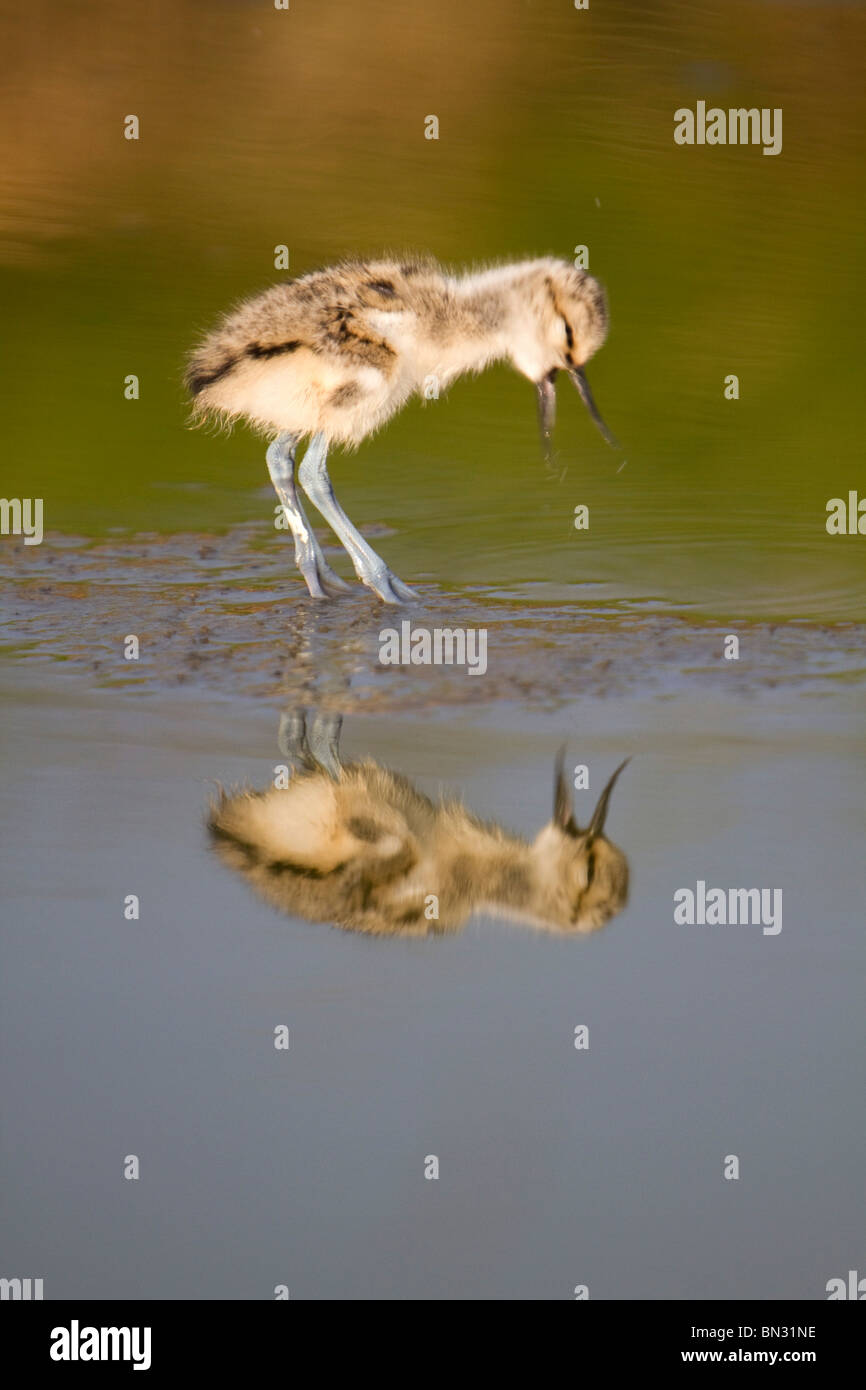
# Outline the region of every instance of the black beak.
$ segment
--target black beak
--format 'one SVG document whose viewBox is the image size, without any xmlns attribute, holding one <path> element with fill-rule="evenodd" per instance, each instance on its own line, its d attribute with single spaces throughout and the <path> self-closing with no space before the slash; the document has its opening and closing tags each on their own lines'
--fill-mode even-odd
<svg viewBox="0 0 866 1390">
<path fill-rule="evenodd" d="M 620 447 L 617 441 L 608 429 L 596 405 L 583 369 L 582 367 L 575 367 L 570 369 L 569 373 L 590 415 L 606 442 L 614 448 Z"/>
<path fill-rule="evenodd" d="M 557 371 L 554 367 L 537 385 L 538 419 L 544 460 L 549 466 L 552 462 L 553 456 L 552 440 L 555 421 L 556 405 L 555 382 Z"/>
<path fill-rule="evenodd" d="M 631 759 L 627 757 L 613 773 L 603 790 L 593 813 L 587 833 L 591 837 L 602 835 L 607 814 L 610 797 L 614 786 L 620 774 Z"/>
</svg>

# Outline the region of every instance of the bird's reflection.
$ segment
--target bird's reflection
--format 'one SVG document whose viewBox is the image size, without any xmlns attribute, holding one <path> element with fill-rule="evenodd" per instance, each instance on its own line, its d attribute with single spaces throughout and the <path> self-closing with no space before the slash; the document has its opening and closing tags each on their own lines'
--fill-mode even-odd
<svg viewBox="0 0 866 1390">
<path fill-rule="evenodd" d="M 221 794 L 211 809 L 208 828 L 221 861 L 242 875 L 269 904 L 288 914 L 366 934 L 414 936 L 458 931 L 473 913 L 481 911 L 556 934 L 588 934 L 605 925 L 626 903 L 629 877 L 626 856 L 603 835 L 611 792 L 625 762 L 616 769 L 602 792 L 588 825 L 581 829 L 574 819 L 571 790 L 560 756 L 555 771 L 553 818 L 530 843 L 493 822 L 481 822 L 458 800 L 431 801 L 405 777 L 369 759 L 343 764 L 339 749 L 341 718 L 292 712 L 282 715 L 279 744 L 292 772 L 286 786 Z"/>
</svg>

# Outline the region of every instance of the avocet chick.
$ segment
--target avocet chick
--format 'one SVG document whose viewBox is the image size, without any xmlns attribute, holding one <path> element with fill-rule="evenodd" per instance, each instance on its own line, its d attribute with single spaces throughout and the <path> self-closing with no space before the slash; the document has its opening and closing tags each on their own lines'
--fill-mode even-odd
<svg viewBox="0 0 866 1390">
<path fill-rule="evenodd" d="M 355 446 L 383 424 L 429 381 L 442 390 L 457 377 L 505 359 L 536 385 L 542 442 L 549 457 L 555 409 L 555 381 L 559 370 L 567 371 L 603 436 L 613 442 L 597 410 L 584 373 L 584 364 L 604 343 L 608 326 L 607 300 L 599 283 L 590 274 L 556 258 L 543 258 L 453 275 L 431 260 L 350 262 L 275 286 L 237 306 L 200 344 L 189 361 L 186 378 L 197 416 L 243 419 L 273 439 L 267 452 L 268 469 L 294 539 L 296 562 L 311 595 L 322 598 L 349 587 L 327 564 L 300 501 L 295 481 L 296 451 L 302 438 L 310 441 L 297 473 L 301 486 L 347 550 L 359 579 L 387 603 L 412 600 L 414 592 L 394 575 L 352 524 L 335 496 L 326 465 L 331 444 Z"/>
</svg>

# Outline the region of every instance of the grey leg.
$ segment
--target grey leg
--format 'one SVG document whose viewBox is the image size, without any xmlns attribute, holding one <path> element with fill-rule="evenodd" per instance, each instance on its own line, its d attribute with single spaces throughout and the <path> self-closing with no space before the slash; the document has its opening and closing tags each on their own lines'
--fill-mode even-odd
<svg viewBox="0 0 866 1390">
<path fill-rule="evenodd" d="M 317 765 L 327 772 L 334 781 L 340 780 L 341 764 L 339 746 L 343 718 L 337 714 L 317 714 L 313 716 L 312 723 L 307 726 L 307 741 L 310 752 Z"/>
<path fill-rule="evenodd" d="M 335 781 L 340 781 L 341 765 L 339 747 L 342 719 L 341 715 L 314 713 L 310 720 L 303 709 L 287 709 L 281 713 L 277 738 L 279 749 L 286 758 L 294 774 L 323 770 Z"/>
<path fill-rule="evenodd" d="M 312 770 L 313 766 L 306 744 L 306 721 L 305 712 L 301 709 L 292 709 L 281 712 L 277 740 L 280 751 L 286 758 L 294 775 L 303 770 Z"/>
<path fill-rule="evenodd" d="M 324 435 L 319 433 L 313 436 L 299 469 L 298 476 L 302 487 L 343 544 L 352 561 L 359 579 L 385 602 L 399 603 L 417 598 L 414 591 L 395 576 L 355 528 L 336 499 L 326 465 L 328 445 Z"/>
<path fill-rule="evenodd" d="M 312 596 L 321 597 L 349 590 L 350 586 L 332 570 L 326 561 L 300 502 L 294 480 L 296 436 L 282 433 L 269 447 L 266 458 L 271 479 L 294 537 L 296 563 Z"/>
</svg>

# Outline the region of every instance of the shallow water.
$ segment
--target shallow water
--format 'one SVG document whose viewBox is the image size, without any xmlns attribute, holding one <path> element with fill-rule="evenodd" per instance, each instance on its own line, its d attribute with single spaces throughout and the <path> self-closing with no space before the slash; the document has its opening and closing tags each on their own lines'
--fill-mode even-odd
<svg viewBox="0 0 866 1390">
<path fill-rule="evenodd" d="M 135 690 L 91 692 L 32 668 L 6 684 L 3 880 L 9 905 L 2 988 L 5 1104 L 15 1118 L 6 1147 L 7 1264 L 43 1274 L 47 1297 L 268 1298 L 281 1282 L 298 1298 L 569 1298 L 579 1282 L 596 1298 L 821 1298 L 827 1278 L 854 1265 L 864 1152 L 858 1096 L 862 1049 L 862 745 L 859 700 L 841 693 L 822 705 L 787 693 L 759 703 L 717 694 L 648 701 L 587 699 L 557 715 L 479 706 L 451 718 L 349 718 L 344 751 L 395 766 L 426 792 L 457 791 L 474 811 L 530 836 L 550 814 L 553 752 L 563 735 L 598 787 L 622 755 L 636 753 L 614 795 L 607 832 L 631 860 L 631 905 L 590 939 L 558 939 L 482 916 L 453 938 L 371 940 L 277 915 L 214 858 L 203 825 L 214 782 L 268 784 L 277 761 L 277 707 L 252 699 L 215 700 L 203 692 L 143 701 Z M 709 884 L 782 887 L 785 918 L 776 937 L 753 926 L 674 926 L 673 892 L 702 878 Z M 141 1156 L 141 1182 L 121 1181 L 125 1154 Z M 723 1181 L 724 1155 L 740 1156 L 741 1182 Z M 141 920 L 123 920 L 127 893 L 141 894 Z M 290 1027 L 289 1052 L 274 1051 L 273 1029 Z M 426 1155 L 440 1157 L 440 1181 L 424 1181 Z M 589 1026 L 589 1050 L 574 1050 L 574 1027 Z M 595 796 L 577 794 L 584 819 Z"/>
<path fill-rule="evenodd" d="M 865 625 L 857 623 L 738 621 L 723 625 L 673 610 L 664 603 L 603 601 L 596 585 L 576 586 L 570 603 L 542 585 L 510 592 L 490 587 L 447 591 L 439 584 L 420 584 L 418 603 L 398 608 L 383 605 L 362 587 L 332 603 L 309 599 L 297 575 L 287 573 L 292 546 L 276 532 L 263 543 L 256 527 L 245 527 L 224 535 L 143 536 L 88 543 L 80 538 L 52 538 L 51 544 L 19 550 L 12 562 L 0 551 L 0 578 L 5 579 L 4 630 L 9 655 L 70 664 L 100 685 L 125 686 L 151 693 L 181 685 L 239 695 L 253 694 L 341 710 L 399 710 L 518 700 L 531 707 L 566 708 L 578 695 L 659 695 L 694 689 L 758 693 L 780 687 L 828 695 L 836 685 L 863 682 Z M 402 635 L 404 623 L 410 631 L 452 629 L 485 633 L 485 656 L 460 665 L 384 664 L 386 633 Z M 125 659 L 125 638 L 132 632 L 141 643 L 138 659 Z M 723 656 L 729 633 L 742 643 L 736 661 Z"/>
<path fill-rule="evenodd" d="M 294 1298 L 570 1298 L 579 1283 L 595 1298 L 824 1298 L 827 1280 L 862 1265 L 864 537 L 827 535 L 827 499 L 865 491 L 860 420 L 863 303 L 861 6 L 593 2 L 589 11 L 531 3 L 200 6 L 188 0 L 62 8 L 37 1 L 0 18 L 11 77 L 0 93 L 0 277 L 5 301 L 3 496 L 44 498 L 44 543 L 0 535 L 3 959 L 0 981 L 4 1277 L 43 1277 L 46 1297 L 269 1298 L 285 1282 Z M 289 246 L 291 274 L 386 247 L 426 250 L 453 265 L 589 248 L 589 265 L 610 291 L 613 332 L 587 374 L 623 450 L 606 448 L 573 393 L 560 388 L 556 469 L 540 463 L 531 386 L 501 367 L 405 413 L 331 470 L 344 507 L 420 599 L 408 610 L 386 609 L 360 588 L 332 605 L 308 600 L 275 517 L 259 439 L 191 432 L 179 379 L 190 343 L 228 304 L 272 282 L 275 245 Z M 282 712 L 340 711 L 346 757 L 367 757 L 529 839 L 551 816 L 555 750 L 589 767 L 590 789 L 575 794 L 583 823 L 612 768 L 632 755 L 613 796 L 607 832 L 631 864 L 630 904 L 590 939 L 561 938 L 481 915 L 448 938 L 372 940 L 274 912 L 211 852 L 204 824 L 215 787 L 271 783 Z M 674 146 L 673 111 L 701 100 L 784 108 L 784 152 Z M 399 624 L 486 630 L 487 670 L 381 664 L 381 632 Z M 673 893 L 697 885 L 782 889 L 783 927 L 675 925 Z M 141 140 L 121 138 L 125 113 L 140 114 Z M 140 1155 L 141 1182 L 122 1181 L 128 1153 Z M 426 113 L 440 115 L 440 141 L 422 139 Z M 129 893 L 141 896 L 140 921 L 122 915 Z M 740 1182 L 723 1179 L 728 1154 L 740 1157 Z M 440 1157 L 439 1182 L 423 1178 L 428 1154 Z M 288 1053 L 272 1046 L 278 1025 L 291 1029 Z M 723 398 L 728 373 L 740 377 L 740 399 Z M 123 399 L 128 374 L 139 376 L 140 399 Z"/>
</svg>

